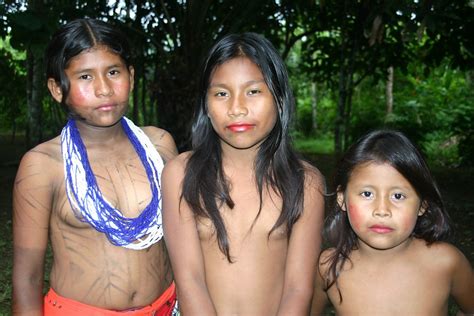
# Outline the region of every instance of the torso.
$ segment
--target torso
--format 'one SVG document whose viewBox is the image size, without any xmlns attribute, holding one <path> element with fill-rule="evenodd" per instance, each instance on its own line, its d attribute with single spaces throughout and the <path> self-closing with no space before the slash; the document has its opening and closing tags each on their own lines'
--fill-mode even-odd
<svg viewBox="0 0 474 316">
<path fill-rule="evenodd" d="M 339 315 L 446 315 L 448 311 L 448 299 L 450 294 L 452 275 L 450 259 L 445 252 L 450 245 L 439 243 L 427 246 L 424 240 L 413 239 L 408 249 L 402 254 L 398 253 L 391 256 L 387 256 L 381 261 L 363 257 L 358 250 L 353 251 L 350 256 L 353 266 L 346 262 L 344 269 L 338 280 L 344 302 L 338 305 L 339 295 L 335 285 L 330 288 L 328 292 L 329 297 Z"/>
<path fill-rule="evenodd" d="M 118 310 L 144 306 L 154 301 L 172 282 L 172 274 L 163 239 L 145 250 L 132 250 L 112 245 L 105 235 L 97 231 L 87 223 L 80 221 L 74 214 L 66 195 L 63 165 L 59 137 L 48 142 L 41 148 L 55 163 L 49 172 L 55 180 L 50 223 L 50 235 L 54 256 L 50 279 L 51 286 L 58 294 L 87 304 L 104 308 Z M 132 146 L 116 146 L 115 150 L 105 153 L 103 149 L 98 148 L 88 151 L 90 163 L 100 189 L 105 198 L 126 217 L 137 217 L 151 200 L 151 192 L 148 178 L 141 162 Z"/>
<path fill-rule="evenodd" d="M 274 315 L 278 308 L 283 288 L 288 242 L 285 225 L 280 226 L 270 236 L 268 235 L 280 214 L 281 208 L 281 200 L 274 192 L 270 193 L 264 189 L 263 194 L 263 205 L 260 215 L 252 227 L 253 220 L 257 217 L 259 206 L 259 197 L 255 185 L 248 185 L 254 183 L 253 175 L 241 171 L 232 175 L 232 186 L 230 194 L 235 204 L 234 208 L 230 209 L 226 206 L 221 209 L 221 214 L 225 223 L 230 245 L 230 252 L 233 263 L 229 263 L 226 257 L 218 247 L 214 227 L 210 219 L 197 218 L 197 226 L 205 265 L 207 286 L 218 315 Z"/>
</svg>

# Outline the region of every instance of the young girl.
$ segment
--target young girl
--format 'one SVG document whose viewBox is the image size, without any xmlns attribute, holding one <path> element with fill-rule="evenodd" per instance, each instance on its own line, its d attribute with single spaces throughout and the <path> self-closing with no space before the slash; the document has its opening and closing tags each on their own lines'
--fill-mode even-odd
<svg viewBox="0 0 474 316">
<path fill-rule="evenodd" d="M 289 130 L 294 108 L 294 104 L 284 63 L 270 42 L 257 34 L 246 33 L 241 35 L 229 35 L 221 39 L 210 51 L 204 65 L 200 89 L 201 94 L 192 130 L 193 151 L 182 154 L 168 164 L 163 172 L 163 193 L 165 238 L 177 284 L 181 311 L 186 315 L 302 315 L 309 312 L 316 263 L 320 248 L 320 232 L 323 215 L 323 180 L 316 169 L 298 159 L 290 145 Z"/>
<path fill-rule="evenodd" d="M 37 146 L 23 157 L 15 180 L 13 202 L 14 257 L 13 276 L 13 314 L 44 315 L 122 315 L 124 310 L 129 315 L 170 315 L 176 296 L 169 262 L 162 238 L 160 186 L 160 175 L 164 159 L 169 160 L 177 154 L 173 139 L 166 131 L 153 127 L 139 128 L 125 117 L 134 80 L 134 70 L 130 62 L 130 52 L 126 37 L 106 23 L 82 18 L 66 24 L 54 35 L 46 52 L 47 84 L 52 97 L 68 109 L 69 119 L 60 136 Z M 49 235 L 54 257 L 50 278 L 51 288 L 43 300 L 43 276 L 45 254 Z"/>
<path fill-rule="evenodd" d="M 463 312 L 474 313 L 474 275 L 469 262 L 458 249 L 443 241 L 450 235 L 449 220 L 438 189 L 422 156 L 412 143 L 400 132 L 382 130 L 369 133 L 354 144 L 342 158 L 335 179 L 336 196 L 333 211 L 326 220 L 325 235 L 331 248 L 321 253 L 312 308 L 312 315 L 320 315 L 328 297 L 339 315 L 446 315 L 448 311 L 448 299 L 451 294 Z"/>
</svg>

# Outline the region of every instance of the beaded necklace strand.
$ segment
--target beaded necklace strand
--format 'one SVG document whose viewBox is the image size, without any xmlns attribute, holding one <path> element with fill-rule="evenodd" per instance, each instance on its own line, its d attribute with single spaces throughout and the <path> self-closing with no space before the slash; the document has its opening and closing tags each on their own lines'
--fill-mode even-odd
<svg viewBox="0 0 474 316">
<path fill-rule="evenodd" d="M 78 130 L 74 119 L 70 119 L 61 132 L 61 145 L 64 164 L 66 187 L 67 196 L 76 215 L 80 220 L 88 223 L 98 231 L 104 233 L 113 245 L 136 250 L 145 249 L 160 240 L 163 236 L 161 206 L 160 178 L 163 167 L 163 162 L 156 149 L 143 131 L 124 116 L 121 120 L 121 125 L 136 151 L 145 169 L 150 185 L 152 199 L 140 215 L 134 218 L 124 217 L 121 212 L 112 206 L 105 198 L 99 188 L 89 162 L 86 149 Z"/>
</svg>

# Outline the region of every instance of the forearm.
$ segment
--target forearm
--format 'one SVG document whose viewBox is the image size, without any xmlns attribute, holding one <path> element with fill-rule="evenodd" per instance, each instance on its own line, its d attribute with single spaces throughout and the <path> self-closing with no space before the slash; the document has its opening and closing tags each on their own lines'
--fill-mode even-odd
<svg viewBox="0 0 474 316">
<path fill-rule="evenodd" d="M 289 315 L 293 316 L 300 315 L 308 315 L 310 311 L 310 308 L 312 296 L 312 290 L 294 289 L 292 290 L 288 290 L 283 293 L 280 303 L 277 315 L 280 316 L 285 316 Z"/>
<path fill-rule="evenodd" d="M 43 301 L 42 286 L 41 282 L 14 282 L 13 288 L 12 299 L 12 315 L 26 315 L 30 316 L 43 314 Z"/>
<path fill-rule="evenodd" d="M 181 315 L 187 316 L 191 315 L 214 316 L 218 314 L 215 309 L 206 286 L 197 286 L 193 287 L 188 283 L 186 287 L 178 287 L 178 297 Z"/>
</svg>

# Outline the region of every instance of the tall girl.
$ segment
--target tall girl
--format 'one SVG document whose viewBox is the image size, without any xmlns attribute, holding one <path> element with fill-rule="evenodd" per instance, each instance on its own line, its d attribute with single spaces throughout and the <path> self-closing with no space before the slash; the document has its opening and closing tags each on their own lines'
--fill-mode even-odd
<svg viewBox="0 0 474 316">
<path fill-rule="evenodd" d="M 164 162 L 177 155 L 176 146 L 170 134 L 156 127 L 139 128 L 125 117 L 134 81 L 134 69 L 131 62 L 131 53 L 126 37 L 110 24 L 98 20 L 78 19 L 63 25 L 52 37 L 45 55 L 47 85 L 53 98 L 67 110 L 69 119 L 60 135 L 33 148 L 22 158 L 14 184 L 13 201 L 13 315 L 125 315 L 172 315 L 176 296 L 171 269 L 162 235 L 160 176 Z M 54 257 L 50 275 L 50 288 L 43 301 L 44 268 L 49 237 Z"/>
<path fill-rule="evenodd" d="M 414 145 L 400 132 L 382 130 L 369 133 L 357 141 L 342 158 L 337 170 L 334 186 L 337 193 L 334 198 L 334 207 L 326 222 L 325 235 L 330 248 L 321 254 L 311 315 L 320 315 L 328 297 L 339 315 L 448 315 L 448 300 L 451 294 L 463 312 L 474 313 L 474 275 L 469 262 L 459 250 L 444 241 L 450 234 L 449 219 L 443 204 L 439 191 L 423 158 Z"/>
<path fill-rule="evenodd" d="M 200 85 L 200 97 L 195 114 L 192 132 L 193 151 L 182 154 L 168 164 L 163 173 L 164 221 L 165 237 L 177 283 L 181 311 L 186 315 L 302 315 L 309 312 L 316 263 L 319 252 L 324 203 L 323 198 L 323 180 L 318 170 L 299 159 L 291 147 L 289 132 L 294 109 L 294 102 L 285 66 L 277 51 L 268 40 L 254 33 L 228 35 L 218 41 L 210 51 L 205 62 Z"/>
</svg>

